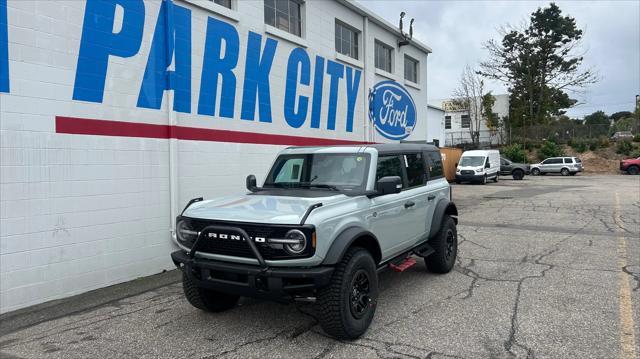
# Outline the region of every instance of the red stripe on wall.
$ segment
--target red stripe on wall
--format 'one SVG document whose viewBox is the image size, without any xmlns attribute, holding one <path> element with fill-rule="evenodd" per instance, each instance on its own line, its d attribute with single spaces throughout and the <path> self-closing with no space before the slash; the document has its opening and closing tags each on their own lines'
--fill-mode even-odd
<svg viewBox="0 0 640 359">
<path fill-rule="evenodd" d="M 334 139 L 296 136 L 258 133 L 190 127 L 148 124 L 140 123 L 103 120 L 56 116 L 56 133 L 90 135 L 149 138 L 167 139 L 172 138 L 184 140 L 210 141 L 221 142 L 278 145 L 296 145 L 300 146 L 333 145 L 366 144 L 368 142 Z"/>
</svg>

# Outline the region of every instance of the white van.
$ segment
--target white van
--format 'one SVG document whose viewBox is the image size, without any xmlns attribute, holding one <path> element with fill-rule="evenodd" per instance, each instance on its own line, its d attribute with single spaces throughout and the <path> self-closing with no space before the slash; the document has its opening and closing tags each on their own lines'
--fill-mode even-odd
<svg viewBox="0 0 640 359">
<path fill-rule="evenodd" d="M 488 179 L 491 179 L 498 183 L 499 178 L 500 162 L 500 154 L 498 150 L 471 150 L 463 153 L 456 168 L 456 183 L 467 182 L 481 182 L 482 184 L 486 184 Z"/>
</svg>

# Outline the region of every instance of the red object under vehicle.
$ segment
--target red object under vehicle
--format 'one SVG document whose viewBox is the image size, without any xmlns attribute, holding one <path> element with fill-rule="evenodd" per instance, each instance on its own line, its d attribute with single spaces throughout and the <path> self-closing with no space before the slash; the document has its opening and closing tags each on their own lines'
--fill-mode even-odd
<svg viewBox="0 0 640 359">
<path fill-rule="evenodd" d="M 625 159 L 620 161 L 620 167 L 619 167 L 621 171 L 625 171 L 631 175 L 635 175 L 640 174 L 640 157 L 633 159 Z"/>
</svg>

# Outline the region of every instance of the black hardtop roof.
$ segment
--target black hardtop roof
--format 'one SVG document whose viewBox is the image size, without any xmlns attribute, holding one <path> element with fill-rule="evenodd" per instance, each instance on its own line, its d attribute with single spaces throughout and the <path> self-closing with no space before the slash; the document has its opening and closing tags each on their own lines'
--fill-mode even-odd
<svg viewBox="0 0 640 359">
<path fill-rule="evenodd" d="M 439 148 L 435 146 L 430 144 L 420 143 L 392 143 L 388 144 L 379 144 L 367 145 L 367 147 L 375 148 L 380 154 L 391 153 L 411 152 L 434 151 L 439 152 Z"/>
<path fill-rule="evenodd" d="M 343 145 L 321 146 L 291 146 L 286 149 L 307 148 L 332 147 L 356 147 L 360 146 L 362 149 L 369 148 L 373 148 L 377 150 L 379 154 L 397 153 L 408 152 L 415 152 L 430 151 L 439 152 L 439 148 L 434 145 L 425 143 L 388 143 L 384 144 L 365 144 L 359 145 L 355 144 L 351 145 Z"/>
</svg>

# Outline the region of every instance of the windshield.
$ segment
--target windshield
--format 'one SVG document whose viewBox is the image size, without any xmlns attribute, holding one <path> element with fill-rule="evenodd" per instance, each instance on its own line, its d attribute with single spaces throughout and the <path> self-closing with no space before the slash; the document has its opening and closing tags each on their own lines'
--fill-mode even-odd
<svg viewBox="0 0 640 359">
<path fill-rule="evenodd" d="M 485 161 L 485 157 L 483 156 L 463 156 L 460 161 L 459 166 L 470 167 L 472 167 L 483 166 Z"/>
<path fill-rule="evenodd" d="M 263 187 L 278 188 L 317 188 L 329 190 L 338 190 L 342 191 L 361 190 L 365 189 L 369 166 L 370 158 L 368 154 L 351 154 L 314 154 L 282 155 L 277 158 L 265 182 Z"/>
</svg>

